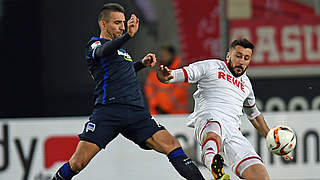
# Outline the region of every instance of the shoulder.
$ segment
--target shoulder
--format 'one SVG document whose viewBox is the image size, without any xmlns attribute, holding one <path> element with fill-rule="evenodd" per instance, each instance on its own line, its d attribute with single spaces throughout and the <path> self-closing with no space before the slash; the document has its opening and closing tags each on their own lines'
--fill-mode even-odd
<svg viewBox="0 0 320 180">
<path fill-rule="evenodd" d="M 250 80 L 248 76 L 247 77 L 246 72 L 240 77 L 244 80 L 242 81 L 246 81 L 250 82 Z"/>
<path fill-rule="evenodd" d="M 191 65 L 203 67 L 201 68 L 211 70 L 213 69 L 217 69 L 216 68 L 224 66 L 224 61 L 217 59 L 205 59 L 207 60 L 203 60 L 192 63 Z"/>
<path fill-rule="evenodd" d="M 90 43 L 90 48 L 93 49 L 94 49 L 101 45 L 101 41 L 95 41 Z"/>
<path fill-rule="evenodd" d="M 87 44 L 87 47 L 91 48 L 89 49 L 94 49 L 100 45 L 104 44 L 107 40 L 102 38 L 96 37 L 92 37 Z"/>
<path fill-rule="evenodd" d="M 217 59 L 205 59 L 207 60 L 202 60 L 191 63 L 194 64 L 209 65 L 214 65 L 212 66 L 217 65 L 219 64 L 224 61 Z"/>
</svg>

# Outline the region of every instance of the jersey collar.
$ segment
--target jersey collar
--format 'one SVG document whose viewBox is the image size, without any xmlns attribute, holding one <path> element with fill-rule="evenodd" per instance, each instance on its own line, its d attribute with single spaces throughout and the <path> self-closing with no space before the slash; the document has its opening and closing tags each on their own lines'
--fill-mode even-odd
<svg viewBox="0 0 320 180">
<path fill-rule="evenodd" d="M 95 40 L 93 41 L 99 40 L 110 41 L 108 39 L 97 37 L 92 37 L 91 40 Z"/>
</svg>

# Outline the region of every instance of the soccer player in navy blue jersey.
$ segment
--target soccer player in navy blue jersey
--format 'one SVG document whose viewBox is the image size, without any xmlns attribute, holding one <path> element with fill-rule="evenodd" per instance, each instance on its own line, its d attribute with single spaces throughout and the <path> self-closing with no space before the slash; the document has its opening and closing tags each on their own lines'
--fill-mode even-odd
<svg viewBox="0 0 320 180">
<path fill-rule="evenodd" d="M 133 13 L 127 23 L 127 33 L 124 33 L 125 29 L 125 21 L 124 8 L 120 5 L 116 3 L 110 3 L 104 5 L 99 14 L 98 21 L 101 32 L 100 37 L 94 37 L 89 41 L 86 51 L 86 58 L 89 71 L 96 83 L 96 87 L 94 91 L 95 102 L 95 106 L 89 121 L 85 124 L 83 132 L 79 135 L 80 140 L 76 149 L 70 160 L 61 167 L 54 176 L 52 180 L 69 180 L 83 169 L 95 155 L 120 133 L 125 137 L 138 145 L 144 149 L 153 149 L 166 155 L 171 163 L 181 176 L 189 180 L 204 180 L 199 170 L 192 161 L 186 156 L 179 143 L 162 125 L 158 124 L 150 114 L 145 106 L 143 96 L 137 78 L 136 72 L 145 67 L 153 67 L 156 63 L 156 59 L 155 55 L 151 53 L 146 55 L 141 61 L 134 63 L 131 57 L 125 50 L 120 48 L 135 35 L 139 27 L 139 20 Z"/>
</svg>

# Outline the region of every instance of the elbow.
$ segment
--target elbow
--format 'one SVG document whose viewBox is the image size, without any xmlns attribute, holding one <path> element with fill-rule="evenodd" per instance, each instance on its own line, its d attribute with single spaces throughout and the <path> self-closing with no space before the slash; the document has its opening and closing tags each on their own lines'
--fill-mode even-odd
<svg viewBox="0 0 320 180">
<path fill-rule="evenodd" d="M 102 47 L 97 47 L 93 53 L 94 53 L 94 57 L 99 58 L 101 58 L 109 56 L 111 53 L 112 52 L 108 51 L 110 50 Z"/>
</svg>

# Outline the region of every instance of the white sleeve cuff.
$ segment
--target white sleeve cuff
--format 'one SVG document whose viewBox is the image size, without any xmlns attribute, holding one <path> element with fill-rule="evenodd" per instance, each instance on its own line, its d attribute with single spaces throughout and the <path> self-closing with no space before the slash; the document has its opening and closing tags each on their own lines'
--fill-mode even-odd
<svg viewBox="0 0 320 180">
<path fill-rule="evenodd" d="M 187 82 L 187 77 L 185 76 L 186 72 L 186 71 L 181 68 L 181 69 L 172 70 L 171 74 L 173 75 L 173 79 L 169 80 L 168 83 L 184 82 Z"/>
<path fill-rule="evenodd" d="M 261 114 L 261 113 L 255 104 L 253 107 L 244 107 L 243 109 L 249 120 L 251 120 L 255 118 L 259 115 Z"/>
</svg>

